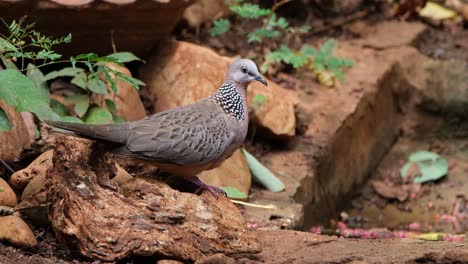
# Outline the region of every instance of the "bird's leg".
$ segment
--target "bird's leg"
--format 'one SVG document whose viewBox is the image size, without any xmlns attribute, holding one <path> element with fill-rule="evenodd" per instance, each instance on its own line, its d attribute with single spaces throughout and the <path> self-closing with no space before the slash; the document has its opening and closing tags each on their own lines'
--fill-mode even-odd
<svg viewBox="0 0 468 264">
<path fill-rule="evenodd" d="M 224 195 L 225 196 L 227 196 L 225 191 L 220 188 L 206 184 L 200 180 L 197 176 L 193 176 L 195 177 L 186 178 L 186 179 L 194 184 L 199 187 L 195 193 L 199 194 L 203 192 L 205 190 L 209 191 L 215 198 L 218 198 L 218 196 L 220 193 Z"/>
</svg>

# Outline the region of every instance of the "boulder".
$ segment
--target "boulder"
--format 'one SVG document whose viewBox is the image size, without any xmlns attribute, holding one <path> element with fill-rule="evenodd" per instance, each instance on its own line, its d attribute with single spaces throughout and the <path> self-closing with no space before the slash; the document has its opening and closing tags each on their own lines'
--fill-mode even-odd
<svg viewBox="0 0 468 264">
<path fill-rule="evenodd" d="M 210 23 L 230 13 L 229 8 L 224 0 L 196 0 L 193 4 L 186 8 L 184 12 L 182 17 L 191 27 L 195 28 L 199 28 L 202 24 L 206 23 Z"/>
<path fill-rule="evenodd" d="M 0 101 L 0 107 L 5 113 L 9 120 L 10 126 L 11 127 L 10 131 L 0 131 L 0 158 L 7 162 L 11 162 L 18 157 L 23 148 L 32 142 L 30 137 L 28 133 L 28 129 L 20 113 L 16 112 L 13 107 L 10 106 L 1 100 Z"/>
<path fill-rule="evenodd" d="M 11 177 L 11 183 L 16 189 L 21 190 L 26 187 L 26 186 L 34 177 L 41 176 L 45 176 L 47 171 L 52 165 L 53 150 L 48 150 L 42 154 L 32 162 L 29 166 L 24 169 L 15 172 Z"/>
<path fill-rule="evenodd" d="M 16 216 L 5 216 L 0 218 L 0 240 L 7 242 L 15 246 L 22 247 L 33 247 L 37 245 L 37 241 L 35 236 L 28 225 L 20 218 Z"/>
<path fill-rule="evenodd" d="M 231 158 L 227 161 L 222 163 L 220 167 L 212 170 L 202 172 L 198 177 L 205 183 L 213 186 L 222 187 L 234 187 L 240 191 L 248 194 L 251 186 L 251 177 L 249 169 L 246 161 L 244 156 L 241 151 L 236 151 Z"/>
<path fill-rule="evenodd" d="M 93 94 L 93 95 L 97 102 L 101 102 L 101 105 L 105 105 L 104 99 L 108 99 L 113 100 L 116 105 L 117 111 L 116 115 L 120 117 L 127 121 L 133 121 L 144 118 L 146 115 L 145 109 L 139 95 L 138 91 L 127 82 L 124 81 L 119 78 L 115 78 L 111 72 L 111 76 L 114 80 L 116 84 L 117 88 L 117 95 L 113 92 L 106 95 L 101 95 Z M 131 73 L 126 67 L 122 66 L 112 63 L 108 63 L 106 66 L 113 70 L 120 72 L 127 76 L 132 77 Z"/>
<path fill-rule="evenodd" d="M 158 99 L 153 106 L 156 112 L 173 108 L 179 106 L 189 104 L 208 96 L 219 88 L 229 66 L 233 59 L 221 56 L 209 49 L 185 42 L 169 42 L 160 47 L 143 68 L 141 73 L 142 79 L 146 82 L 148 91 Z M 289 91 L 268 80 L 268 87 L 264 87 L 260 84 L 254 83 L 248 88 L 248 94 L 249 102 L 255 95 L 262 94 L 267 98 L 259 110 L 254 110 L 255 120 L 262 126 L 279 136 L 294 136 L 296 120 L 294 110 L 297 100 Z"/>
<path fill-rule="evenodd" d="M 0 206 L 15 207 L 17 204 L 17 198 L 15 193 L 5 180 L 4 181 L 1 177 L 0 180 Z"/>
</svg>

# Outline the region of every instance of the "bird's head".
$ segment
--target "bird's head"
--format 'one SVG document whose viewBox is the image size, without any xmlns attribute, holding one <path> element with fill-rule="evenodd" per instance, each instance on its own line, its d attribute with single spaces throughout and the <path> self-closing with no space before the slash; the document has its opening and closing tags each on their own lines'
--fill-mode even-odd
<svg viewBox="0 0 468 264">
<path fill-rule="evenodd" d="M 227 73 L 225 81 L 228 82 L 232 82 L 243 85 L 246 87 L 253 81 L 258 81 L 266 86 L 267 86 L 266 80 L 261 76 L 255 63 L 248 59 L 238 59 L 231 64 Z"/>
</svg>

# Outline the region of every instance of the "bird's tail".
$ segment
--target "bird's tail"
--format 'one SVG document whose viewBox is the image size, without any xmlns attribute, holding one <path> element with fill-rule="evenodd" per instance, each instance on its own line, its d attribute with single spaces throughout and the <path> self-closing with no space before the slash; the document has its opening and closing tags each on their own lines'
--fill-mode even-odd
<svg viewBox="0 0 468 264">
<path fill-rule="evenodd" d="M 128 123 L 117 124 L 101 125 L 93 125 L 76 123 L 56 121 L 52 121 L 48 120 L 46 123 L 54 127 L 70 131 L 84 137 L 94 139 L 111 142 L 118 143 L 125 143 L 128 137 L 129 132 L 129 128 Z"/>
</svg>

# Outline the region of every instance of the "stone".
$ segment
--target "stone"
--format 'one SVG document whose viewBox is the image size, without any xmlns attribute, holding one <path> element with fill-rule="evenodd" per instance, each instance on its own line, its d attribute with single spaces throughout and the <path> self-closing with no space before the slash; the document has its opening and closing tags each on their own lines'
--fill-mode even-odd
<svg viewBox="0 0 468 264">
<path fill-rule="evenodd" d="M 200 259 L 195 262 L 195 264 L 234 264 L 236 263 L 235 259 L 229 257 L 223 254 L 219 253 L 211 256 Z"/>
<path fill-rule="evenodd" d="M 0 240 L 7 242 L 15 246 L 20 247 L 27 247 L 29 248 L 37 246 L 37 241 L 35 236 L 28 225 L 20 218 L 16 216 L 4 216 L 0 218 Z"/>
<path fill-rule="evenodd" d="M 226 198 L 221 196 L 216 199 L 211 193 L 205 192 L 200 196 L 175 190 L 163 182 L 153 178 L 136 178 L 127 182 L 115 190 L 102 186 L 98 182 L 100 177 L 113 178 L 117 171 L 113 165 L 106 164 L 106 158 L 93 155 L 94 143 L 90 140 L 58 134 L 53 134 L 55 145 L 54 167 L 48 171 L 46 196 L 51 224 L 60 242 L 66 243 L 86 257 L 106 261 L 115 261 L 127 258 L 131 255 L 138 256 L 156 255 L 163 258 L 192 261 L 220 252 L 227 255 L 260 252 L 260 246 L 247 228 L 241 212 Z"/>
<path fill-rule="evenodd" d="M 111 72 L 111 76 L 114 80 L 116 84 L 117 88 L 117 95 L 113 91 L 106 95 L 101 95 L 93 94 L 95 101 L 102 102 L 103 107 L 105 104 L 104 99 L 108 99 L 113 100 L 116 105 L 117 111 L 117 116 L 121 117 L 126 121 L 133 121 L 144 118 L 146 115 L 145 109 L 139 95 L 138 91 L 128 83 L 118 78 L 116 78 Z M 122 66 L 112 63 L 108 63 L 106 66 L 113 70 L 120 72 L 127 76 L 132 77 L 130 71 L 126 68 Z"/>
<path fill-rule="evenodd" d="M 32 162 L 29 166 L 24 169 L 15 172 L 11 177 L 11 182 L 12 186 L 19 190 L 21 190 L 26 187 L 30 180 L 39 175 L 45 175 L 48 169 L 51 168 L 52 164 L 53 150 L 48 150 L 42 154 Z"/>
<path fill-rule="evenodd" d="M 198 177 L 205 183 L 213 186 L 220 187 L 234 187 L 240 191 L 247 194 L 249 193 L 251 185 L 251 177 L 247 163 L 245 158 L 241 151 L 236 151 L 229 159 L 228 161 L 222 163 L 220 167 L 212 170 L 202 172 Z"/>
<path fill-rule="evenodd" d="M 224 0 L 196 0 L 193 4 L 186 8 L 184 12 L 182 17 L 191 27 L 195 28 L 199 28 L 203 24 L 212 22 L 220 18 L 225 16 L 230 13 L 229 8 Z"/>
<path fill-rule="evenodd" d="M 15 207 L 17 204 L 17 198 L 15 193 L 5 180 L 4 181 L 1 177 L 0 179 L 0 205 L 2 206 Z"/>
<path fill-rule="evenodd" d="M 13 161 L 18 157 L 23 148 L 32 142 L 30 136 L 29 136 L 27 127 L 20 113 L 16 112 L 13 107 L 0 100 L 0 107 L 5 113 L 9 120 L 11 128 L 10 131 L 0 131 L 0 158 L 6 162 L 9 163 Z"/>
<path fill-rule="evenodd" d="M 435 112 L 442 112 L 446 114 L 453 114 L 461 116 L 465 116 L 468 112 L 468 63 L 463 60 L 454 59 L 442 60 L 434 60 L 419 53 L 414 53 L 405 60 L 400 61 L 396 66 L 394 70 L 394 75 L 399 77 L 396 81 L 397 90 L 400 95 L 411 94 L 414 98 L 406 98 L 426 111 Z M 416 63 L 419 67 L 413 67 Z"/>
<path fill-rule="evenodd" d="M 408 22 L 391 20 L 393 21 L 388 21 L 382 22 L 376 25 L 369 25 L 363 29 L 356 33 L 360 34 L 361 37 L 352 42 L 363 46 L 378 49 L 394 48 L 406 45 L 411 45 L 416 38 L 427 28 L 424 24 L 417 22 Z M 404 30 L 400 29 L 404 28 Z"/>
<path fill-rule="evenodd" d="M 156 263 L 159 264 L 183 264 L 182 262 L 175 260 L 160 260 Z"/>
<path fill-rule="evenodd" d="M 220 56 L 210 49 L 193 44 L 179 41 L 180 42 L 169 42 L 162 45 L 143 67 L 141 73 L 142 79 L 146 82 L 148 91 L 157 98 L 153 109 L 157 112 L 192 103 L 209 95 L 218 89 L 224 79 L 228 66 L 233 59 Z M 254 84 L 248 87 L 248 96 L 250 102 L 255 95 L 262 94 L 267 98 L 259 111 L 254 111 L 255 119 L 259 124 L 278 136 L 294 136 L 296 122 L 294 111 L 297 101 L 293 94 L 287 90 L 283 89 L 272 81 L 268 80 L 268 87 L 261 88 L 261 84 Z"/>
</svg>

